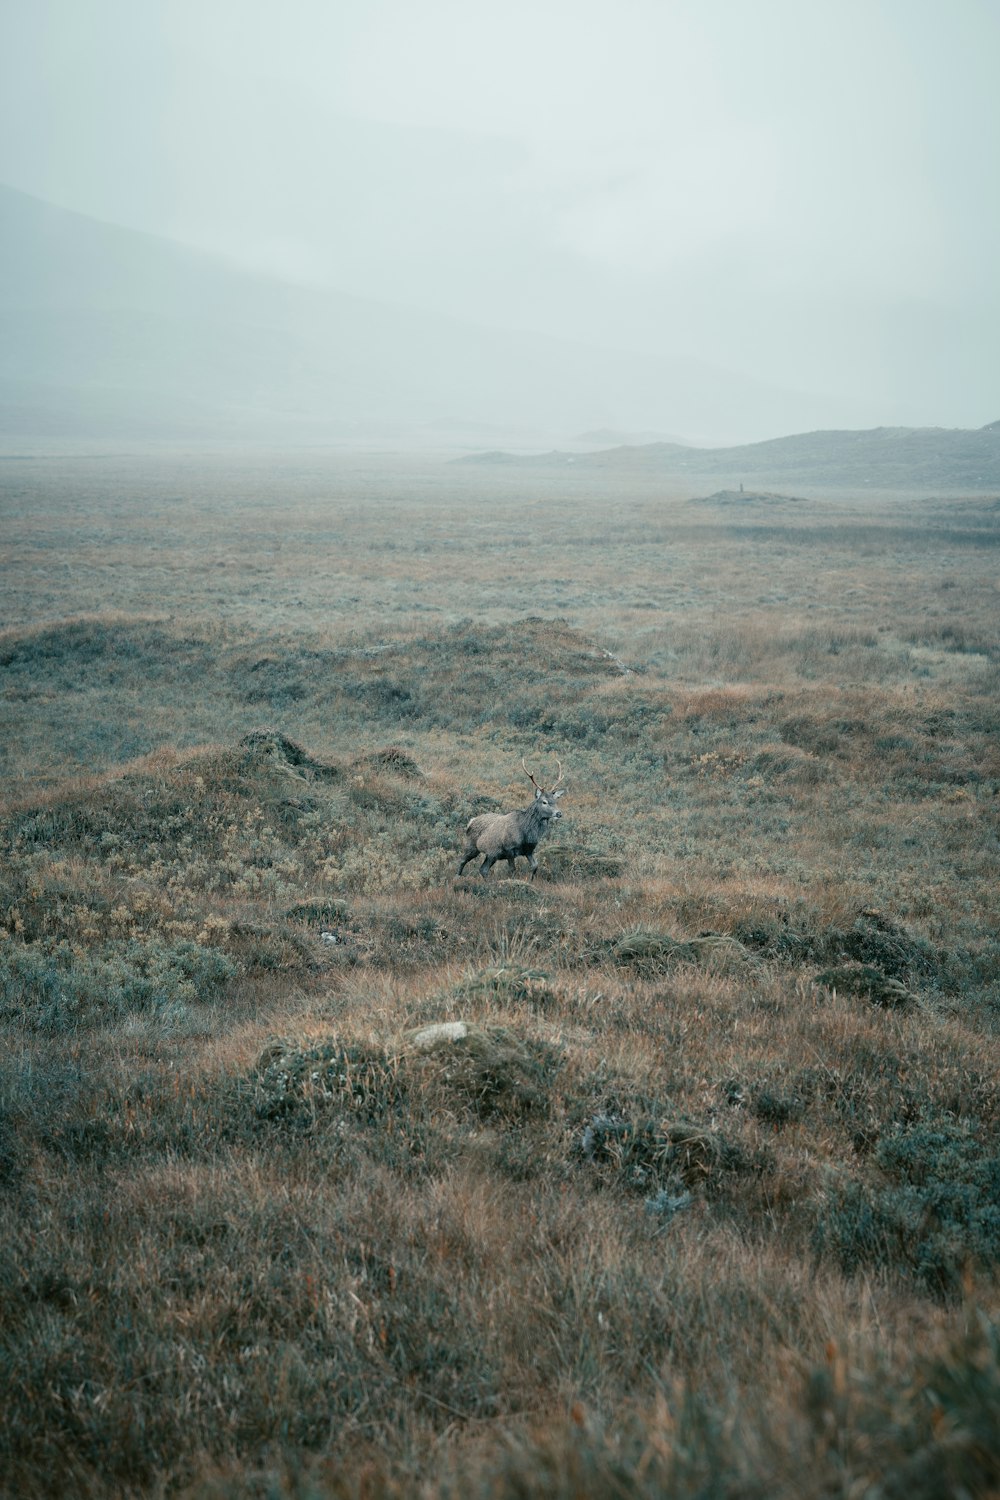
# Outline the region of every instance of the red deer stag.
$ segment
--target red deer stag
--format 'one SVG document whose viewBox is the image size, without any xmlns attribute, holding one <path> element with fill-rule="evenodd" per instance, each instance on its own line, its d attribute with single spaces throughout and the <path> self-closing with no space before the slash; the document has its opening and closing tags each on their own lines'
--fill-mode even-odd
<svg viewBox="0 0 1000 1500">
<path fill-rule="evenodd" d="M 505 813 L 489 813 L 471 817 L 465 828 L 466 843 L 458 871 L 459 877 L 469 862 L 480 854 L 484 855 L 480 871 L 485 878 L 496 861 L 505 858 L 513 875 L 517 855 L 529 859 L 533 881 L 538 865 L 534 850 L 550 824 L 563 815 L 556 804 L 566 790 L 556 790 L 562 779 L 561 762 L 558 762 L 558 777 L 552 789 L 542 789 L 528 770 L 522 757 L 522 767 L 535 789 L 533 800 L 526 808 Z"/>
</svg>

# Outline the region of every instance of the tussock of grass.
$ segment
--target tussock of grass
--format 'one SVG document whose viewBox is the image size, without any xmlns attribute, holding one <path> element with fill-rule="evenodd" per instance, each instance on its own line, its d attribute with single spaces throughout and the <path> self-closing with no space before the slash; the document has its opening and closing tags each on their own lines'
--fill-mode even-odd
<svg viewBox="0 0 1000 1500">
<path fill-rule="evenodd" d="M 539 861 L 542 873 L 551 879 L 562 881 L 587 881 L 603 879 L 615 879 L 621 876 L 624 870 L 624 859 L 596 850 L 567 845 L 547 844 L 542 846 Z"/>
<path fill-rule="evenodd" d="M 540 1011 L 552 1008 L 558 1001 L 552 989 L 550 974 L 543 970 L 514 963 L 485 968 L 466 975 L 456 987 L 456 996 L 467 998 L 487 1007 L 494 1006 L 508 1007 L 521 1005 Z"/>
<path fill-rule="evenodd" d="M 638 927 L 606 942 L 607 951 L 616 963 L 652 974 L 666 973 L 677 964 L 687 963 L 696 964 L 718 973 L 744 972 L 753 966 L 754 960 L 743 944 L 733 937 L 719 934 L 706 934 L 689 939 L 678 939 L 664 933 Z"/>
<path fill-rule="evenodd" d="M 319 926 L 327 929 L 334 927 L 348 919 L 350 909 L 347 903 L 340 901 L 319 900 L 295 902 L 285 913 L 286 920 L 311 926 Z"/>
<path fill-rule="evenodd" d="M 502 1027 L 464 1023 L 458 1029 L 443 1025 L 415 1029 L 404 1040 L 409 1055 L 408 1074 L 418 1077 L 425 1092 L 439 1096 L 444 1102 L 466 1107 L 479 1119 L 511 1121 L 551 1112 L 551 1080 L 559 1065 L 558 1052 L 551 1045 Z"/>
<path fill-rule="evenodd" d="M 311 1124 L 319 1111 L 335 1107 L 369 1124 L 383 1119 L 403 1105 L 404 1095 L 398 1072 L 383 1052 L 354 1043 L 327 1042 L 313 1048 L 303 1048 L 291 1042 L 273 1041 L 264 1049 L 254 1069 L 254 1103 L 258 1118 L 291 1120 Z"/>
<path fill-rule="evenodd" d="M 859 996 L 868 1000 L 875 1005 L 893 1009 L 906 1007 L 914 1002 L 915 997 L 900 980 L 889 977 L 873 965 L 854 962 L 827 969 L 816 975 L 815 982 L 818 986 L 843 994 Z"/>
<path fill-rule="evenodd" d="M 703 1187 L 724 1167 L 733 1168 L 742 1158 L 720 1135 L 693 1122 L 645 1117 L 630 1119 L 617 1114 L 597 1114 L 588 1121 L 579 1138 L 579 1152 L 604 1179 L 644 1193 L 678 1182 L 690 1187 Z"/>
<path fill-rule="evenodd" d="M 777 1422 L 761 1400 L 752 1414 L 736 1414 L 727 1400 L 713 1400 L 692 1384 L 677 1381 L 666 1386 L 650 1409 L 630 1410 L 624 1421 L 611 1424 L 581 1402 L 556 1421 L 538 1424 L 501 1450 L 456 1455 L 446 1468 L 436 1493 L 442 1496 L 503 1497 L 543 1493 L 558 1500 L 593 1500 L 611 1493 L 646 1500 L 665 1495 L 690 1496 L 718 1493 L 783 1500 L 813 1500 L 847 1484 L 864 1487 L 877 1475 L 880 1491 L 894 1500 L 935 1500 L 943 1494 L 988 1494 L 1000 1481 L 1000 1457 L 985 1413 L 1000 1397 L 1000 1354 L 996 1331 L 986 1324 L 951 1346 L 913 1357 L 905 1374 L 889 1370 L 875 1358 L 858 1367 L 831 1341 L 825 1357 L 793 1375 L 794 1407 Z M 405 1494 L 405 1482 L 380 1473 L 380 1491 L 391 1497 Z M 316 1497 L 346 1493 L 338 1487 L 317 1486 Z"/>
</svg>

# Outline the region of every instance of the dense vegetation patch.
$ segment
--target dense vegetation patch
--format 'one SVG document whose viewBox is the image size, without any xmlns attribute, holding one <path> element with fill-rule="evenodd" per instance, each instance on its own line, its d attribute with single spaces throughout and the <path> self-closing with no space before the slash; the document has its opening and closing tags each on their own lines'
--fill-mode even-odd
<svg viewBox="0 0 1000 1500">
<path fill-rule="evenodd" d="M 0 1017 L 50 1035 L 69 1032 L 86 1025 L 115 1025 L 136 1014 L 149 1013 L 168 1024 L 185 1021 L 193 1004 L 211 999 L 235 972 L 235 964 L 216 950 L 185 940 L 169 943 L 155 937 L 106 944 L 97 949 L 75 950 L 66 942 L 22 944 L 8 939 L 0 945 Z"/>
<path fill-rule="evenodd" d="M 872 1160 L 880 1175 L 874 1182 L 849 1182 L 837 1189 L 816 1227 L 815 1238 L 818 1248 L 834 1255 L 849 1273 L 869 1266 L 903 1268 L 934 1293 L 956 1292 L 964 1274 L 976 1267 L 991 1267 L 1000 1261 L 1000 1159 L 995 1138 L 986 1145 L 967 1128 L 944 1118 L 889 1133 L 879 1141 Z"/>
</svg>

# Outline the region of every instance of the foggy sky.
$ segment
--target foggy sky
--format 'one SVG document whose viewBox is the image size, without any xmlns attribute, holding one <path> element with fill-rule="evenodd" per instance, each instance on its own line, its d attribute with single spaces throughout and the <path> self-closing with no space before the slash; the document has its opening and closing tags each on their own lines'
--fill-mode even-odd
<svg viewBox="0 0 1000 1500">
<path fill-rule="evenodd" d="M 975 426 L 1000 417 L 1000 89 L 1000 6 L 989 0 L 512 0 L 502 6 L 464 0 L 49 0 L 0 0 L 0 181 L 73 209 L 209 249 L 260 270 L 496 326 L 529 329 L 647 353 L 689 354 L 787 386 L 864 399 L 881 421 Z"/>
</svg>

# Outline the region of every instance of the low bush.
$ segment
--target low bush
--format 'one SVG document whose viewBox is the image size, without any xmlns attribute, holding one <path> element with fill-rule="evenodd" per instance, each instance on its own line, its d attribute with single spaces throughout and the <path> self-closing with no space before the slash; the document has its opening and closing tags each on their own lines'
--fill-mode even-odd
<svg viewBox="0 0 1000 1500">
<path fill-rule="evenodd" d="M 850 1181 L 834 1190 L 815 1228 L 814 1243 L 819 1252 L 832 1255 L 848 1274 L 869 1266 L 911 1276 L 930 1292 L 941 1296 L 959 1291 L 966 1270 L 995 1266 L 1000 1260 L 1000 1156 L 981 1146 L 970 1132 L 958 1125 L 940 1121 L 886 1134 L 874 1149 L 873 1164 L 883 1174 L 876 1181 Z"/>
<path fill-rule="evenodd" d="M 345 1112 L 355 1119 L 370 1124 L 381 1121 L 404 1106 L 406 1089 L 398 1068 L 380 1049 L 334 1040 L 306 1049 L 291 1042 L 276 1041 L 267 1046 L 258 1060 L 252 1078 L 256 1117 L 266 1120 L 280 1119 L 306 1128 L 315 1122 L 318 1114 L 333 1109 Z"/>
<path fill-rule="evenodd" d="M 793 964 L 810 962 L 824 964 L 856 962 L 877 968 L 885 977 L 912 983 L 922 979 L 935 980 L 941 971 L 941 957 L 930 942 L 907 931 L 899 924 L 873 909 L 864 909 L 857 912 L 850 927 L 827 926 L 810 914 L 744 919 L 734 927 L 734 935 L 752 949 Z"/>
<path fill-rule="evenodd" d="M 212 999 L 237 970 L 233 961 L 216 949 L 185 940 L 170 942 L 153 937 L 107 943 L 93 950 L 51 940 L 25 944 L 8 939 L 0 943 L 0 1017 L 39 1032 L 57 1033 L 89 1026 L 114 1024 L 137 1012 L 165 1021 L 182 1021 L 191 1005 Z"/>
</svg>

